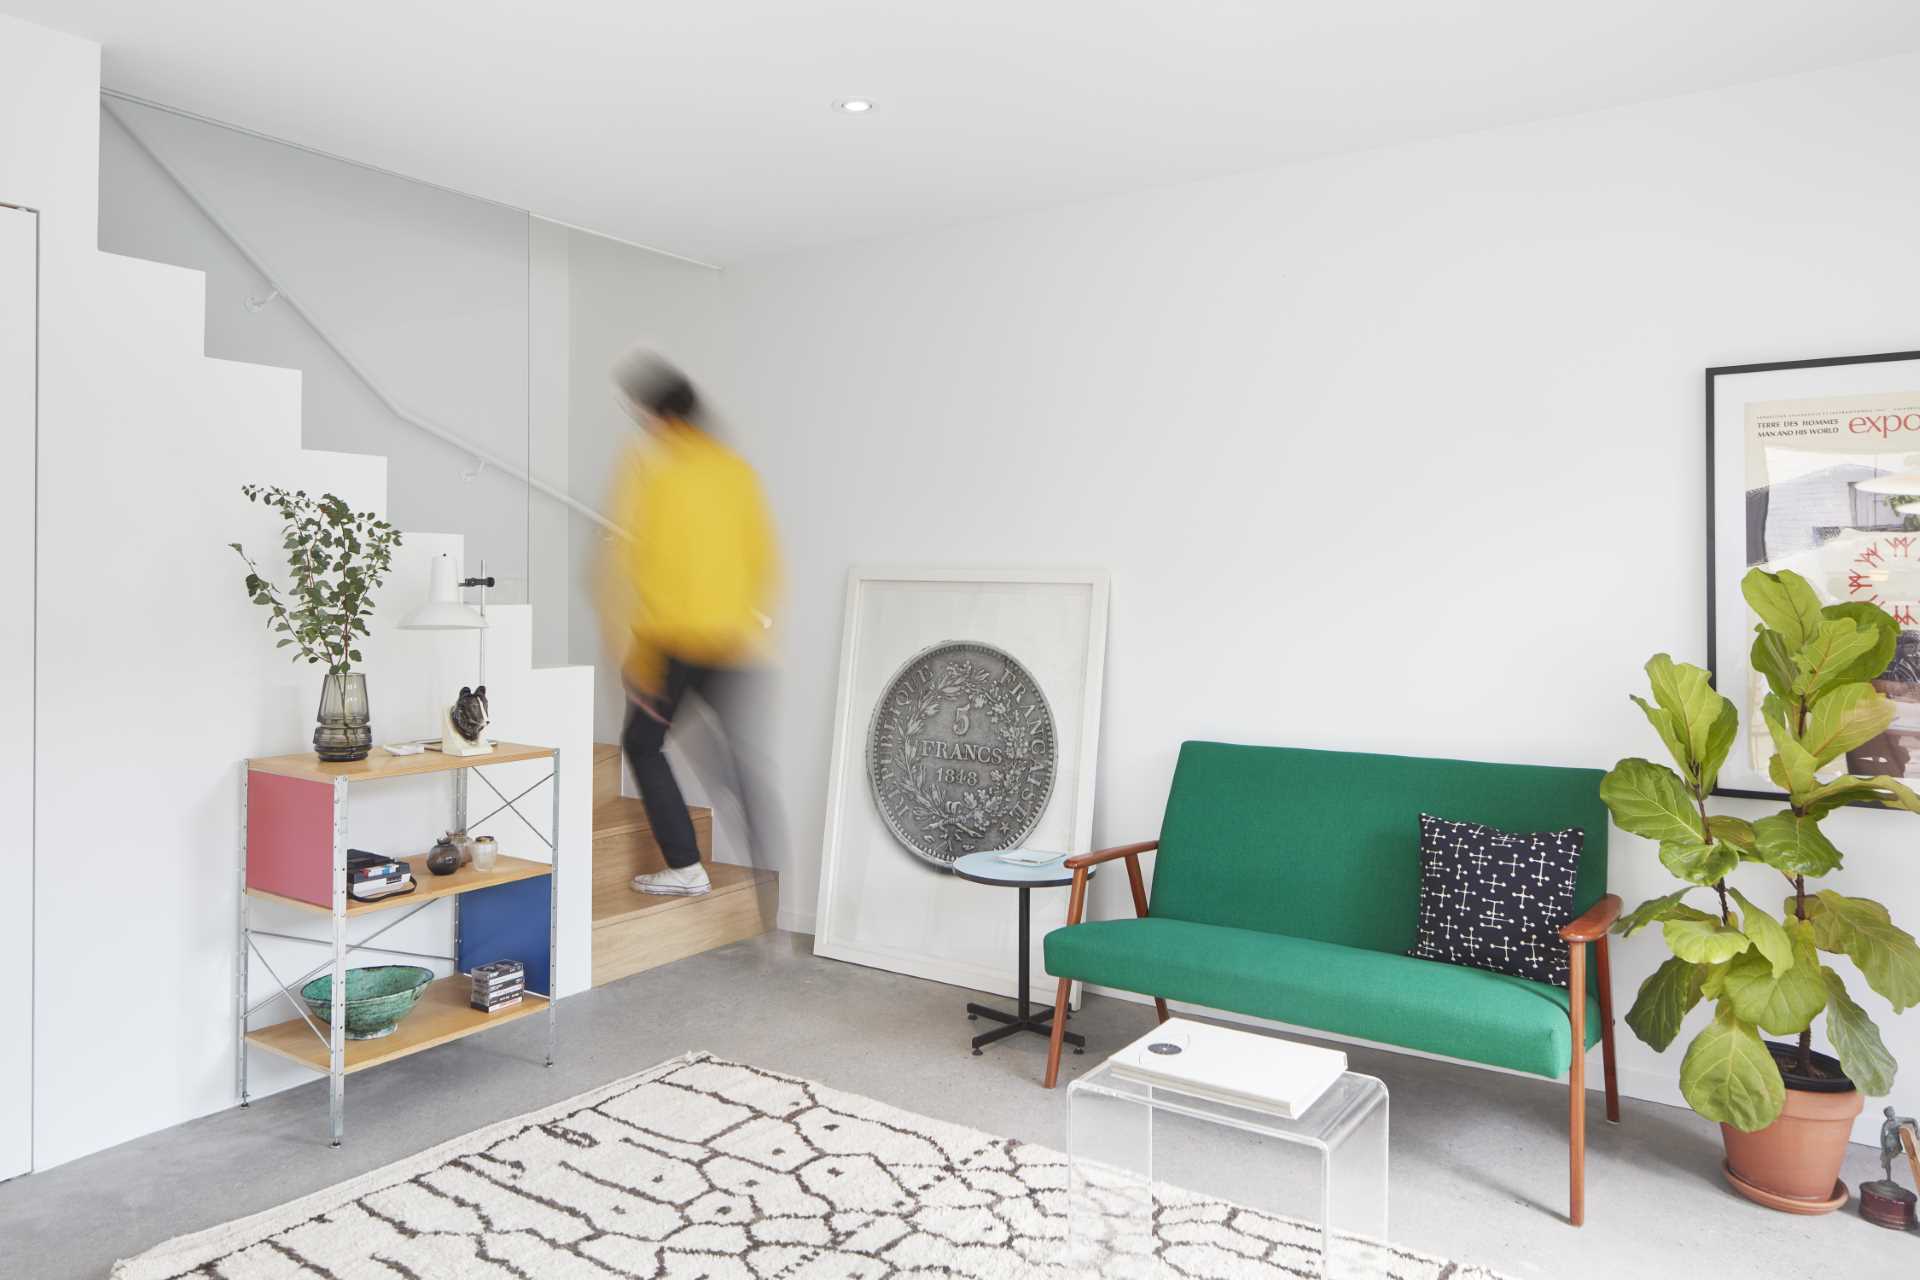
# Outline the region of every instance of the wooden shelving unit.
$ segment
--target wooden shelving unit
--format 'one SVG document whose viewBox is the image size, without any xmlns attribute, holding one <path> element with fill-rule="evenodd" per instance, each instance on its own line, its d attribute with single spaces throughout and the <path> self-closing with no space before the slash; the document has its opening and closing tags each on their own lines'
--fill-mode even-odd
<svg viewBox="0 0 1920 1280">
<path fill-rule="evenodd" d="M 555 1000 L 561 752 L 556 748 L 498 742 L 491 753 L 464 757 L 432 752 L 397 757 L 377 747 L 364 761 L 332 765 L 306 753 L 255 759 L 243 765 L 236 997 L 236 1091 L 246 1107 L 249 1050 L 258 1048 L 329 1075 L 332 1142 L 339 1146 L 344 1131 L 344 1079 L 351 1073 L 540 1013 L 547 1018 L 547 1063 L 551 1064 L 556 1041 Z M 414 892 L 370 902 L 353 901 L 347 894 L 347 813 L 351 789 L 369 782 L 446 773 L 453 784 L 453 827 L 466 830 L 468 777 L 479 777 L 501 801 L 495 813 L 511 811 L 523 819 L 516 802 L 544 783 L 549 788 L 553 813 L 547 841 L 554 863 L 501 855 L 490 873 L 467 866 L 447 876 L 430 876 L 418 858 Z M 428 984 L 415 1006 L 389 1035 L 369 1040 L 348 1040 L 343 1033 L 347 957 L 357 949 L 415 956 L 377 943 L 376 938 L 404 919 L 442 900 L 454 905 L 454 955 L 419 955 L 417 959 L 453 961 L 456 973 Z M 331 958 L 284 985 L 256 1004 L 248 1004 L 252 956 L 259 953 L 258 936 L 328 947 Z M 491 1014 L 468 1008 L 468 969 L 505 958 L 525 965 L 527 991 L 520 1006 Z M 251 926 L 250 903 L 275 902 L 327 921 L 326 937 L 273 932 Z M 551 759 L 552 773 L 510 799 L 486 780 L 485 767 Z M 315 1019 L 297 993 L 306 980 L 330 971 L 334 1001 L 327 1019 Z M 248 1018 L 280 998 L 294 1003 L 294 1017 L 249 1031 Z M 357 942 L 349 937 L 349 925 L 365 919 L 370 927 Z"/>
</svg>

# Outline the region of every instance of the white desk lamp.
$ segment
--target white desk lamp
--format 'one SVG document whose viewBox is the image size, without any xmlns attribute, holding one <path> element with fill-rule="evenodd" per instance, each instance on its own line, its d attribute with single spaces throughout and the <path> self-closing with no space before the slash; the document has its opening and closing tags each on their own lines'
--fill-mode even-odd
<svg viewBox="0 0 1920 1280">
<path fill-rule="evenodd" d="M 484 704 L 485 693 L 486 629 L 490 626 L 485 611 L 485 592 L 495 584 L 495 578 L 486 575 L 483 561 L 481 577 L 459 579 L 452 555 L 441 553 L 432 560 L 429 599 L 410 613 L 400 625 L 405 629 L 430 630 L 479 630 L 479 678 L 474 688 Z M 442 752 L 449 755 L 464 756 L 490 753 L 494 746 L 483 737 L 470 741 L 455 728 L 452 707 L 443 712 Z M 477 610 L 461 601 L 460 591 L 474 587 L 481 589 L 481 601 Z"/>
</svg>

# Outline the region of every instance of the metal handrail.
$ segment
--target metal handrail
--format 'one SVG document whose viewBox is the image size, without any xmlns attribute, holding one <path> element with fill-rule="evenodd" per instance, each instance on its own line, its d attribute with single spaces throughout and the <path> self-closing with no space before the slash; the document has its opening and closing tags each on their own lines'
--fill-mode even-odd
<svg viewBox="0 0 1920 1280">
<path fill-rule="evenodd" d="M 219 216 L 179 173 L 159 155 L 109 101 L 102 100 L 102 110 L 233 247 L 261 277 L 271 291 L 294 312 L 394 417 L 464 452 L 485 465 L 495 467 L 532 489 L 558 502 L 612 534 L 630 540 L 633 535 L 595 509 L 573 498 L 570 494 L 542 481 L 506 459 L 472 443 L 455 431 L 409 410 L 388 393 L 335 336 L 283 285 L 254 249 Z"/>
</svg>

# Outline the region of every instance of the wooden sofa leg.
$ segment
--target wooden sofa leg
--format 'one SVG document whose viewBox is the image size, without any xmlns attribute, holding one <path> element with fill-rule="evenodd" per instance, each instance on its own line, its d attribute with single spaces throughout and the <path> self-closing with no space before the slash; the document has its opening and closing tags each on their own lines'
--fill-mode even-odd
<svg viewBox="0 0 1920 1280">
<path fill-rule="evenodd" d="M 1164 1023 L 1168 1021 L 1170 1017 L 1170 1013 L 1166 1001 L 1156 997 L 1154 1003 L 1159 1023 Z"/>
<path fill-rule="evenodd" d="M 1571 1036 L 1571 1056 L 1569 1074 L 1569 1114 L 1570 1124 L 1569 1177 L 1569 1222 L 1578 1228 L 1584 1222 L 1585 1078 L 1586 1056 L 1585 1036 L 1586 948 L 1583 943 L 1570 947 L 1569 1012 Z"/>
<path fill-rule="evenodd" d="M 1050 1044 L 1043 1087 L 1050 1089 L 1056 1086 L 1066 1027 L 1071 986 L 1071 979 L 1061 978 L 1058 983 L 1055 1013 L 1051 1026 Z"/>
<path fill-rule="evenodd" d="M 1608 1122 L 1620 1123 L 1619 1099 L 1616 1076 L 1614 1027 L 1608 943 L 1604 936 L 1595 942 L 1595 964 L 1602 1029 L 1603 1064 L 1606 1116 Z"/>
</svg>

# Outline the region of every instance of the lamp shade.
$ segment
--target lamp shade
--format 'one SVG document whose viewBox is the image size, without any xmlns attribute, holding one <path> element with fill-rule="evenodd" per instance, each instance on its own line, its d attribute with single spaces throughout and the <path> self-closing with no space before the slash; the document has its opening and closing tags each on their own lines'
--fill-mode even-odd
<svg viewBox="0 0 1920 1280">
<path fill-rule="evenodd" d="M 489 626 L 484 614 L 461 602 L 456 568 L 451 556 L 445 553 L 436 556 L 432 562 L 429 599 L 407 615 L 400 627 L 407 629 L 480 629 Z"/>
</svg>

